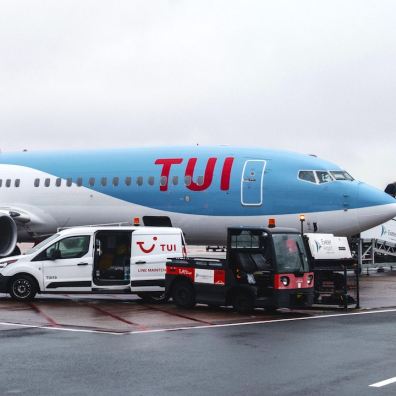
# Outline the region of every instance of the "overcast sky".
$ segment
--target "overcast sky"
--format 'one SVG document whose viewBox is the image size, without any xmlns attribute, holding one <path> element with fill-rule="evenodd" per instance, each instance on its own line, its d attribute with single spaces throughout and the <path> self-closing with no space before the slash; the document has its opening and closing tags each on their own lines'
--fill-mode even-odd
<svg viewBox="0 0 396 396">
<path fill-rule="evenodd" d="M 396 180 L 396 1 L 333 0 L 329 1 L 235 0 L 152 0 L 76 0 L 0 0 L 0 148 L 4 151 L 27 149 L 78 148 L 191 144 L 210 145 L 214 144 L 247 145 L 287 149 L 305 153 L 314 153 L 347 169 L 353 176 L 383 189 L 387 183 Z"/>
</svg>

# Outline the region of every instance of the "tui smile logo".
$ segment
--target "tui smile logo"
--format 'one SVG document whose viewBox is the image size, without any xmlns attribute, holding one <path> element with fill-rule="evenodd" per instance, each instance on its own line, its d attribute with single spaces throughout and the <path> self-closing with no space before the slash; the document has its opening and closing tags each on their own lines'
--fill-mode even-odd
<svg viewBox="0 0 396 396">
<path fill-rule="evenodd" d="M 317 241 L 315 241 L 315 245 L 316 245 L 317 252 L 319 252 L 319 251 L 322 247 L 320 243 Z"/>
<path fill-rule="evenodd" d="M 155 248 L 156 244 L 155 242 L 156 242 L 158 238 L 157 237 L 153 237 L 153 239 L 154 243 L 152 244 L 150 248 L 146 248 L 142 245 L 144 245 L 144 242 L 140 241 L 141 242 L 136 242 L 136 243 L 139 247 L 143 253 L 148 254 L 152 252 Z"/>
</svg>

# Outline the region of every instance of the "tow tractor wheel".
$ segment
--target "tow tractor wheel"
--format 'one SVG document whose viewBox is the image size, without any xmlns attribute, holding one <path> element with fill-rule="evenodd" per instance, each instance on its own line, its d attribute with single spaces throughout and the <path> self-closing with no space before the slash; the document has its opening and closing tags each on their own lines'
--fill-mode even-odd
<svg viewBox="0 0 396 396">
<path fill-rule="evenodd" d="M 235 310 L 239 313 L 244 314 L 250 313 L 253 311 L 254 307 L 254 297 L 249 294 L 246 292 L 240 291 L 235 294 L 235 295 L 233 299 L 233 306 Z"/>
<path fill-rule="evenodd" d="M 157 304 L 163 303 L 167 302 L 169 298 L 166 294 L 165 292 L 147 292 L 145 293 L 138 293 L 137 295 L 144 301 L 148 303 Z"/>
<path fill-rule="evenodd" d="M 272 305 L 265 307 L 265 311 L 268 313 L 272 313 L 272 314 L 277 312 L 277 307 L 275 306 L 270 306 Z"/>
<path fill-rule="evenodd" d="M 195 296 L 195 292 L 193 286 L 189 282 L 185 281 L 178 281 L 173 285 L 172 290 L 172 296 L 173 300 L 177 306 L 184 308 L 191 308 L 196 305 Z"/>
<path fill-rule="evenodd" d="M 38 290 L 37 284 L 34 278 L 28 275 L 16 275 L 11 281 L 9 291 L 12 298 L 19 301 L 31 301 L 35 296 Z"/>
</svg>

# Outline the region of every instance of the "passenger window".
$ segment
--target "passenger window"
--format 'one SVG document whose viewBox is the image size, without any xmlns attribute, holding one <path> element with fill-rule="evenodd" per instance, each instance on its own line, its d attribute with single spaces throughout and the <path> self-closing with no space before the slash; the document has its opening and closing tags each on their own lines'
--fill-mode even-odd
<svg viewBox="0 0 396 396">
<path fill-rule="evenodd" d="M 327 171 L 316 171 L 317 179 L 318 177 L 319 184 L 321 184 L 333 181 L 332 177 L 330 175 Z"/>
<path fill-rule="evenodd" d="M 51 186 L 50 185 L 50 179 L 48 178 L 46 178 L 44 182 L 44 186 L 47 187 Z"/>
<path fill-rule="evenodd" d="M 137 184 L 137 185 L 142 186 L 143 184 L 143 178 L 144 177 L 141 176 L 137 177 L 137 182 L 136 180 Z"/>
<path fill-rule="evenodd" d="M 89 250 L 90 236 L 75 236 L 66 238 L 52 245 L 37 257 L 38 260 L 70 259 L 76 258 L 80 258 L 87 254 Z"/>
<path fill-rule="evenodd" d="M 173 177 L 172 181 L 173 185 L 178 185 L 178 176 L 173 176 Z"/>
<path fill-rule="evenodd" d="M 185 176 L 185 184 L 186 186 L 190 186 L 191 184 L 191 176 Z"/>
<path fill-rule="evenodd" d="M 167 177 L 165 176 L 161 176 L 160 181 L 160 186 L 166 186 L 167 182 Z"/>
<path fill-rule="evenodd" d="M 61 258 L 64 259 L 79 258 L 84 256 L 88 252 L 89 248 L 90 236 L 78 236 L 66 238 L 58 242 L 59 246 L 58 248 L 61 253 Z"/>
<path fill-rule="evenodd" d="M 15 184 L 14 184 L 16 188 L 19 188 L 20 186 L 20 179 L 16 179 L 15 182 Z"/>
<path fill-rule="evenodd" d="M 0 179 L 0 187 L 2 187 L 2 179 Z"/>
<path fill-rule="evenodd" d="M 34 184 L 35 187 L 39 187 L 40 183 L 40 179 L 36 178 L 38 179 L 35 179 Z"/>
<path fill-rule="evenodd" d="M 82 177 L 78 177 L 76 181 L 76 185 L 79 187 L 81 187 L 83 183 L 83 181 Z"/>
<path fill-rule="evenodd" d="M 62 182 L 62 179 L 61 178 L 57 178 L 55 182 L 56 187 L 60 187 Z"/>
<path fill-rule="evenodd" d="M 309 181 L 307 182 L 315 183 L 316 185 L 316 181 L 315 176 L 313 171 L 300 171 L 298 176 L 300 180 Z"/>
<path fill-rule="evenodd" d="M 69 187 L 73 186 L 72 185 L 72 178 L 67 178 L 66 181 L 66 185 Z"/>
<path fill-rule="evenodd" d="M 8 189 L 11 185 L 11 179 L 7 179 L 6 182 L 6 186 Z"/>
<path fill-rule="evenodd" d="M 125 185 L 130 186 L 132 181 L 131 176 L 130 178 L 129 176 L 125 178 Z"/>
<path fill-rule="evenodd" d="M 204 183 L 204 177 L 202 176 L 198 176 L 197 181 L 197 185 L 202 186 Z"/>
<path fill-rule="evenodd" d="M 95 179 L 94 177 L 90 177 L 89 180 L 89 186 L 92 187 L 95 185 Z"/>
<path fill-rule="evenodd" d="M 119 177 L 115 177 L 114 176 L 113 181 L 112 183 L 114 187 L 117 187 L 119 184 Z"/>
<path fill-rule="evenodd" d="M 102 177 L 101 180 L 101 184 L 103 187 L 107 186 L 107 178 L 106 177 Z"/>
<path fill-rule="evenodd" d="M 152 176 L 151 175 L 148 179 L 148 184 L 152 186 L 154 185 L 154 177 Z"/>
</svg>

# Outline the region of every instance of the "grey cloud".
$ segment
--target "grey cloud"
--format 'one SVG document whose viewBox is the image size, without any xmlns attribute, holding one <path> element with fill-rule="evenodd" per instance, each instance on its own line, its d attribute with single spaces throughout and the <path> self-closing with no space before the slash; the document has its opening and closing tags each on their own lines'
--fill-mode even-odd
<svg viewBox="0 0 396 396">
<path fill-rule="evenodd" d="M 226 144 L 276 147 L 317 154 L 343 166 L 355 176 L 381 188 L 396 178 L 393 164 L 396 130 L 395 102 L 396 82 L 396 29 L 394 21 L 396 3 L 392 1 L 205 1 L 64 1 L 2 1 L 0 17 L 0 145 L 3 150 L 50 148 L 99 147 L 180 144 Z"/>
</svg>

